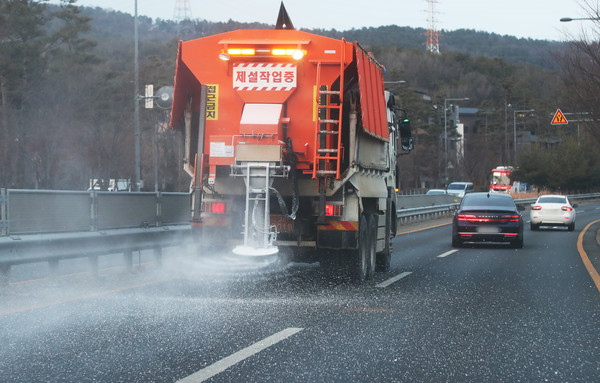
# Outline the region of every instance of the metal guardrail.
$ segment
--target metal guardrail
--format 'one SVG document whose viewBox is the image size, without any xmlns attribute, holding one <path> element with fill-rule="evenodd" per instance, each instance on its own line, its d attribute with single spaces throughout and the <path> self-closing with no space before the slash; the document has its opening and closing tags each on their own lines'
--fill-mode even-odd
<svg viewBox="0 0 600 383">
<path fill-rule="evenodd" d="M 458 201 L 453 203 L 419 207 L 407 208 L 402 208 L 397 210 L 397 216 L 399 219 L 399 224 L 406 224 L 444 217 L 451 216 L 457 208 L 460 201 Z M 589 194 L 568 195 L 568 198 L 573 201 L 578 201 L 594 199 L 600 199 L 600 193 L 587 193 Z M 518 199 L 514 201 L 518 205 L 532 205 L 538 198 L 530 198 L 528 199 Z"/>
<path fill-rule="evenodd" d="M 59 260 L 75 258 L 89 258 L 93 273 L 98 274 L 98 256 L 122 253 L 127 267 L 132 268 L 132 255 L 134 251 L 153 250 L 156 261 L 160 262 L 163 247 L 183 245 L 191 242 L 189 220 L 189 201 L 187 193 L 122 193 L 93 191 L 89 192 L 67 192 L 0 189 L 0 286 L 7 283 L 11 266 L 26 263 L 49 262 L 51 274 L 58 268 Z M 459 204 L 455 197 L 425 196 L 400 196 L 396 204 L 402 207 L 396 211 L 400 224 L 418 222 L 452 215 Z M 600 193 L 568 195 L 573 200 L 600 199 Z M 516 204 L 525 205 L 535 203 L 534 199 L 517 199 Z M 431 204 L 427 206 L 406 207 L 412 204 Z"/>
<path fill-rule="evenodd" d="M 189 226 L 167 226 L 158 228 L 119 229 L 99 232 L 56 234 L 47 234 L 20 236 L 15 236 L 0 238 L 0 265 L 7 264 L 17 265 L 19 264 L 46 261 L 50 258 L 63 259 L 94 256 L 113 253 L 151 249 L 179 245 L 187 242 L 190 230 Z"/>
<path fill-rule="evenodd" d="M 64 191 L 0 189 L 0 285 L 8 283 L 11 266 L 26 263 L 49 262 L 51 274 L 57 269 L 60 260 L 75 258 L 89 258 L 93 273 L 98 274 L 98 256 L 122 253 L 127 267 L 132 269 L 133 261 L 132 255 L 134 251 L 153 250 L 156 261 L 160 262 L 163 247 L 179 245 L 190 242 L 189 211 L 189 195 L 185 193 L 130 193 L 91 191 Z"/>
<path fill-rule="evenodd" d="M 398 224 L 407 224 L 445 217 L 453 214 L 459 203 L 453 203 L 451 204 L 438 205 L 423 207 L 401 209 L 397 210 Z"/>
<path fill-rule="evenodd" d="M 0 237 L 0 286 L 8 284 L 11 266 L 28 263 L 48 262 L 51 275 L 55 275 L 58 268 L 59 261 L 76 258 L 89 258 L 92 274 L 98 275 L 98 256 L 122 253 L 126 268 L 131 271 L 133 267 L 133 252 L 153 249 L 155 261 L 161 263 L 162 249 L 166 247 L 179 246 L 191 243 L 190 225 L 184 225 L 147 228 L 119 229 L 102 231 L 52 234 L 39 234 L 20 236 Z"/>
</svg>

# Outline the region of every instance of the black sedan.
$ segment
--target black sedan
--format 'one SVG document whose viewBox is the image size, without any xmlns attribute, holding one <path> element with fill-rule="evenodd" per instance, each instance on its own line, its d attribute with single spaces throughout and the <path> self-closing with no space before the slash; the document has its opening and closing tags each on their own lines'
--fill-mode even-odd
<svg viewBox="0 0 600 383">
<path fill-rule="evenodd" d="M 468 193 L 463 198 L 453 218 L 452 235 L 452 247 L 459 247 L 466 242 L 473 242 L 508 243 L 515 248 L 523 248 L 523 221 L 520 212 L 524 207 L 518 208 L 510 195 L 497 193 Z"/>
</svg>

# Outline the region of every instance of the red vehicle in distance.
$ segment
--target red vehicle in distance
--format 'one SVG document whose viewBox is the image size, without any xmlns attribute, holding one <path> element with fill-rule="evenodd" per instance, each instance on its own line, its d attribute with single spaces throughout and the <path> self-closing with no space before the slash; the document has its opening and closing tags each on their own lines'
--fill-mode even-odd
<svg viewBox="0 0 600 383">
<path fill-rule="evenodd" d="M 512 175 L 514 168 L 510 166 L 498 166 L 492 170 L 490 184 L 490 192 L 495 192 L 508 193 L 512 189 L 514 181 Z"/>
</svg>

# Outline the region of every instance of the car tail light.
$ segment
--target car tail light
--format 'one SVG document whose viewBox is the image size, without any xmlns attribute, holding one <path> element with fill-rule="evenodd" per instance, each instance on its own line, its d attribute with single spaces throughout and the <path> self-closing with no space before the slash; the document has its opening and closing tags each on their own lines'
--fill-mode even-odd
<svg viewBox="0 0 600 383">
<path fill-rule="evenodd" d="M 535 205 L 531 207 L 531 210 L 541 210 L 542 208 L 542 207 L 538 205 Z"/>
<path fill-rule="evenodd" d="M 456 218 L 460 221 L 475 222 L 479 223 L 494 222 L 518 222 L 521 216 L 516 215 L 512 215 L 499 217 L 495 218 L 496 217 L 478 217 L 474 215 L 463 214 L 459 214 Z"/>
<path fill-rule="evenodd" d="M 572 207 L 568 206 L 565 206 L 561 207 L 561 210 L 564 211 L 569 212 L 573 210 Z"/>
</svg>

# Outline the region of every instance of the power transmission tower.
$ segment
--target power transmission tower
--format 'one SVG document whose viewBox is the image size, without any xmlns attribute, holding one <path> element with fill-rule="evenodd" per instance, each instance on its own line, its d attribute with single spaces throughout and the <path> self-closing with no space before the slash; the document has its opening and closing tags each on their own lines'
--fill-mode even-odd
<svg viewBox="0 0 600 383">
<path fill-rule="evenodd" d="M 440 53 L 439 44 L 439 32 L 436 25 L 436 16 L 435 5 L 437 2 L 437 0 L 427 0 L 428 4 L 428 16 L 427 20 L 428 24 L 427 35 L 427 42 L 426 49 L 430 52 L 438 54 Z"/>
<path fill-rule="evenodd" d="M 192 18 L 192 16 L 190 0 L 176 0 L 174 12 L 174 20 L 178 22 L 184 20 L 188 20 Z"/>
</svg>

